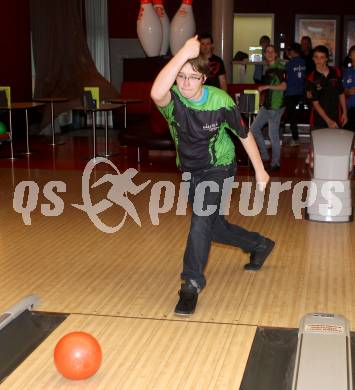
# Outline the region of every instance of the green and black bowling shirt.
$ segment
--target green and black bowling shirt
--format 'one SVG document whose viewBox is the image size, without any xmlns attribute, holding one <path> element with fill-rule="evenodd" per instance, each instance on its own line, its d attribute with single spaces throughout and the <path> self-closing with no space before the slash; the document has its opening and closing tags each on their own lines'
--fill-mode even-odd
<svg viewBox="0 0 355 390">
<path fill-rule="evenodd" d="M 232 98 L 224 90 L 210 86 L 203 86 L 203 91 L 201 99 L 197 101 L 190 100 L 181 95 L 176 85 L 174 85 L 171 90 L 172 101 L 165 107 L 158 107 L 168 123 L 171 134 L 176 145 L 177 155 L 177 165 L 184 171 L 188 171 L 192 172 L 210 168 L 212 167 L 229 165 L 235 162 L 235 150 L 233 142 L 228 133 L 229 128 L 236 136 L 246 139 L 248 131 Z"/>
<path fill-rule="evenodd" d="M 284 65 L 277 61 L 274 64 L 267 66 L 262 82 L 268 85 L 278 85 L 285 81 L 286 81 L 286 71 Z M 265 100 L 263 105 L 267 110 L 274 109 L 281 109 L 284 105 L 284 91 L 272 90 L 270 89 L 265 91 Z"/>
</svg>

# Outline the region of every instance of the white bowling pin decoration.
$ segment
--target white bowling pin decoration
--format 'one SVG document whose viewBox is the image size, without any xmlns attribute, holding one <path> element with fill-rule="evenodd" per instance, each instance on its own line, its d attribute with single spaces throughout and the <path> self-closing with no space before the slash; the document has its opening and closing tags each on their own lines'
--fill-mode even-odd
<svg viewBox="0 0 355 390">
<path fill-rule="evenodd" d="M 164 8 L 163 0 L 153 0 L 153 2 L 154 8 L 160 20 L 162 28 L 162 43 L 160 53 L 160 55 L 166 55 L 168 51 L 170 40 L 170 22 L 168 17 Z"/>
<path fill-rule="evenodd" d="M 192 0 L 183 0 L 181 5 L 179 9 L 173 18 L 171 23 L 170 40 L 170 46 L 172 54 L 175 55 L 179 49 L 183 46 L 186 40 L 194 36 L 196 29 L 195 25 L 195 21 L 192 8 Z"/>
<path fill-rule="evenodd" d="M 151 0 L 141 0 L 140 10 L 137 21 L 137 34 L 144 51 L 148 57 L 159 56 L 161 47 L 162 39 L 162 28 L 160 20 L 154 9 L 153 5 Z"/>
</svg>

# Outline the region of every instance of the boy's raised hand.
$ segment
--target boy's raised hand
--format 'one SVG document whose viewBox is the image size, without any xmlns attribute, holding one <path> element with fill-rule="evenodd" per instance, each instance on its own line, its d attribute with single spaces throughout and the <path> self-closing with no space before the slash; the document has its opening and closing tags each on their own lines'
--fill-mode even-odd
<svg viewBox="0 0 355 390">
<path fill-rule="evenodd" d="M 188 39 L 185 43 L 182 49 L 185 53 L 188 59 L 190 59 L 198 57 L 200 53 L 200 42 L 198 39 L 198 35 L 196 35 L 193 37 Z"/>
</svg>

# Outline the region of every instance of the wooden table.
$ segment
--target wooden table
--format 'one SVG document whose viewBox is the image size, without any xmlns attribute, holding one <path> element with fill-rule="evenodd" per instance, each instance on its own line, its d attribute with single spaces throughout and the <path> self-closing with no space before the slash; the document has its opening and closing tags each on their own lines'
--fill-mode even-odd
<svg viewBox="0 0 355 390">
<path fill-rule="evenodd" d="M 12 111 L 15 110 L 25 110 L 26 116 L 26 150 L 25 154 L 30 155 L 31 153 L 29 147 L 29 135 L 28 114 L 28 110 L 33 108 L 37 108 L 45 105 L 43 104 L 45 103 L 27 102 L 18 102 L 16 103 L 11 103 L 10 105 L 6 106 L 0 106 L 0 110 L 7 110 L 9 113 L 9 121 L 10 137 L 11 159 L 14 159 L 13 144 L 13 140 L 12 133 L 13 135 L 12 122 Z"/>
<path fill-rule="evenodd" d="M 109 158 L 110 154 L 108 152 L 108 125 L 107 112 L 110 111 L 120 108 L 124 105 L 123 104 L 119 104 L 103 103 L 104 104 L 100 104 L 98 108 L 89 108 L 81 106 L 74 109 L 86 112 L 91 112 L 92 116 L 93 143 L 93 157 L 95 160 L 96 156 L 96 112 L 100 112 L 100 111 L 104 112 L 105 118 L 105 152 L 104 156 Z"/>
<path fill-rule="evenodd" d="M 128 127 L 127 126 L 127 105 L 129 104 L 133 104 L 142 103 L 145 101 L 141 99 L 130 99 L 118 98 L 116 99 L 110 99 L 110 102 L 114 104 L 119 104 L 123 105 L 124 109 L 124 128 Z"/>
<path fill-rule="evenodd" d="M 42 98 L 34 98 L 33 100 L 36 102 L 46 103 L 50 103 L 51 105 L 51 121 L 52 139 L 52 143 L 49 145 L 55 146 L 64 144 L 64 142 L 55 142 L 55 137 L 54 118 L 54 103 L 56 103 L 65 102 L 69 100 L 68 98 L 58 97 L 44 97 Z"/>
</svg>

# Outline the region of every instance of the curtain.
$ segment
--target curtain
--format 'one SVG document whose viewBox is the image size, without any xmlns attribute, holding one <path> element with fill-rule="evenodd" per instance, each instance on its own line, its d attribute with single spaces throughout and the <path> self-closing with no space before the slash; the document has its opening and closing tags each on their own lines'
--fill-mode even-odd
<svg viewBox="0 0 355 390">
<path fill-rule="evenodd" d="M 55 104 L 56 115 L 74 108 L 80 105 L 84 86 L 95 86 L 100 88 L 100 100 L 118 97 L 118 91 L 98 72 L 88 47 L 83 26 L 82 13 L 82 0 L 30 0 L 30 10 L 34 63 L 36 74 L 34 97 L 62 97 L 69 98 L 68 102 Z M 50 111 L 48 106 L 42 121 L 42 126 L 50 122 Z"/>
<path fill-rule="evenodd" d="M 98 71 L 106 80 L 110 81 L 110 65 L 109 44 L 108 21 L 107 0 L 85 0 L 86 24 L 87 43 L 92 57 Z M 99 124 L 104 126 L 104 116 L 102 112 L 101 115 L 97 115 Z M 112 126 L 112 114 L 109 112 L 109 126 Z"/>
<path fill-rule="evenodd" d="M 97 68 L 101 75 L 108 80 L 110 80 L 110 67 L 109 46 L 108 23 L 107 0 L 85 0 L 86 14 L 86 29 L 88 46 Z"/>
</svg>

